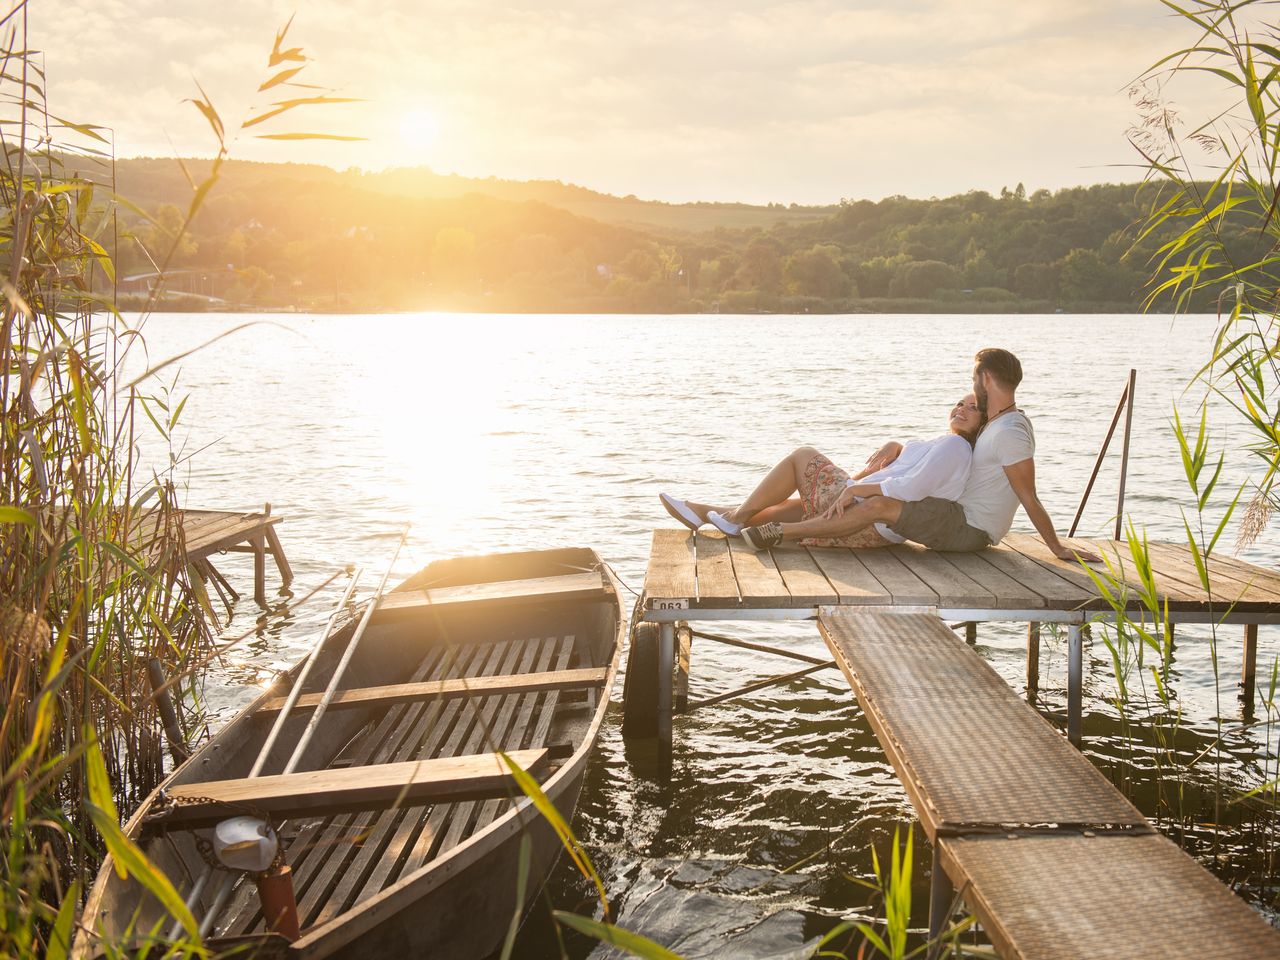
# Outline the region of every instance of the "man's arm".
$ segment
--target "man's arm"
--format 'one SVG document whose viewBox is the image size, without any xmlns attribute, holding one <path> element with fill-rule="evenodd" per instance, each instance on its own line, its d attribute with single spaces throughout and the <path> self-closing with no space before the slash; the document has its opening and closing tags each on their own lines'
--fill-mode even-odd
<svg viewBox="0 0 1280 960">
<path fill-rule="evenodd" d="M 1051 520 L 1039 499 L 1036 491 L 1034 458 L 1029 458 L 1003 468 L 1012 488 L 1033 525 L 1051 551 L 1059 558 L 1065 560 L 1082 560 L 1086 562 L 1100 562 L 1101 558 L 1088 551 L 1066 546 L 1059 540 Z"/>
</svg>

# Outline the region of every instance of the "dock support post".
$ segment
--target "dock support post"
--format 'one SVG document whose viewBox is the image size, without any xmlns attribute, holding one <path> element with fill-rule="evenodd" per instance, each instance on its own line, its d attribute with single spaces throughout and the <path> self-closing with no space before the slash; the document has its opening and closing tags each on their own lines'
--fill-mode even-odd
<svg viewBox="0 0 1280 960">
<path fill-rule="evenodd" d="M 659 773 L 664 779 L 670 776 L 672 751 L 673 686 L 673 671 L 675 655 L 675 624 L 671 622 L 662 622 L 659 626 L 657 706 Z"/>
<path fill-rule="evenodd" d="M 965 622 L 965 640 L 970 645 L 976 645 L 977 639 L 977 623 L 973 621 Z"/>
<path fill-rule="evenodd" d="M 1078 624 L 1069 624 L 1068 629 L 1068 704 L 1068 738 L 1073 745 L 1079 747 L 1081 742 L 1082 687 L 1083 657 L 1082 627 Z"/>
<path fill-rule="evenodd" d="M 290 565 L 285 555 L 277 533 L 273 524 L 267 524 L 265 528 L 266 546 L 274 560 L 281 578 L 282 586 L 288 587 L 293 580 L 293 573 Z M 264 509 L 264 516 L 269 517 L 271 513 L 271 504 L 267 502 Z"/>
<path fill-rule="evenodd" d="M 265 537 L 261 534 L 256 534 L 252 540 L 252 545 L 254 557 L 254 576 L 255 580 L 254 593 L 255 601 L 259 604 L 265 606 L 265 558 L 266 550 Z"/>
<path fill-rule="evenodd" d="M 676 649 L 677 653 L 674 704 L 674 712 L 682 714 L 688 711 L 689 680 L 691 663 L 692 631 L 688 623 L 679 623 L 676 632 Z"/>
<path fill-rule="evenodd" d="M 940 956 L 941 948 L 940 938 L 948 922 L 954 891 L 951 883 L 942 867 L 939 847 L 940 837 L 934 837 L 932 854 L 929 917 L 929 946 L 926 960 L 935 960 Z"/>
<path fill-rule="evenodd" d="M 1242 711 L 1246 719 L 1252 718 L 1256 681 L 1256 664 L 1258 625 L 1250 624 L 1245 626 L 1241 690 L 1240 695 L 1243 705 Z"/>
<path fill-rule="evenodd" d="M 1038 683 L 1040 664 L 1040 622 L 1030 622 L 1028 626 L 1027 637 L 1026 674 L 1026 691 L 1028 701 L 1034 703 L 1038 695 Z"/>
</svg>

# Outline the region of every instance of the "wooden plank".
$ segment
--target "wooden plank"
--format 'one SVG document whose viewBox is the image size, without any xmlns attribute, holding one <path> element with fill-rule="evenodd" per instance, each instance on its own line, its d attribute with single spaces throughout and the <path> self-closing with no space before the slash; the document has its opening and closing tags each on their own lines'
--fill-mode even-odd
<svg viewBox="0 0 1280 960">
<path fill-rule="evenodd" d="M 1081 569 L 1078 563 L 1063 561 L 1056 557 L 1038 537 L 1016 532 L 1009 532 L 1002 541 L 1004 545 L 1037 563 L 1046 569 L 1079 588 L 1095 596 L 1100 596 L 1097 586 L 1086 572 Z M 1094 565 L 1101 571 L 1102 565 Z"/>
<path fill-rule="evenodd" d="M 1110 571 L 1112 576 L 1119 576 L 1130 588 L 1136 599 L 1142 588 L 1136 565 L 1127 543 L 1122 541 L 1098 540 L 1086 541 L 1094 551 L 1108 560 L 1112 566 Z M 1153 563 L 1151 569 L 1152 579 L 1162 604 L 1166 597 L 1171 605 L 1177 603 L 1183 606 L 1203 606 L 1208 598 L 1199 586 L 1184 583 L 1161 570 Z"/>
<path fill-rule="evenodd" d="M 938 605 L 944 607 L 992 608 L 1000 605 L 998 597 L 950 564 L 937 552 L 911 543 L 885 548 L 938 595 Z"/>
<path fill-rule="evenodd" d="M 1219 569 L 1222 574 L 1242 583 L 1250 583 L 1268 587 L 1280 598 L 1280 571 L 1249 562 L 1222 552 L 1220 546 L 1212 556 L 1210 562 L 1211 568 Z M 1162 549 L 1186 554 L 1190 560 L 1189 553 L 1190 549 L 1187 545 L 1161 542 L 1157 545 Z"/>
<path fill-rule="evenodd" d="M 732 538 L 728 542 L 736 580 L 738 584 L 742 606 L 758 608 L 785 607 L 790 603 L 790 593 L 770 553 L 754 551 L 738 538 Z"/>
<path fill-rule="evenodd" d="M 728 540 L 723 533 L 716 531 L 695 534 L 697 598 L 709 606 L 737 605 L 740 600 L 740 595 L 729 550 Z"/>
<path fill-rule="evenodd" d="M 1038 609 L 1045 606 L 1044 598 L 1035 591 L 1016 580 L 983 559 L 982 553 L 940 553 L 938 556 L 980 585 L 994 596 L 994 608 L 1003 609 Z"/>
<path fill-rule="evenodd" d="M 383 596 L 372 618 L 374 622 L 385 622 L 413 618 L 432 608 L 476 603 L 497 604 L 516 604 L 541 601 L 559 601 L 596 598 L 605 594 L 606 587 L 596 571 L 516 581 L 503 581 L 408 591 L 394 591 Z"/>
<path fill-rule="evenodd" d="M 656 600 L 693 600 L 696 596 L 696 560 L 693 533 L 689 530 L 664 529 L 653 530 L 650 556 L 645 577 L 644 594 L 650 608 Z"/>
<path fill-rule="evenodd" d="M 1211 556 L 1206 567 L 1215 602 L 1232 604 L 1241 601 L 1247 605 L 1280 606 L 1280 580 L 1269 581 L 1263 577 L 1269 572 L 1259 568 L 1251 568 L 1256 573 L 1264 576 L 1250 576 L 1248 564 L 1244 570 L 1233 568 L 1216 556 Z M 1203 591 L 1198 571 L 1189 547 L 1158 542 L 1148 542 L 1148 551 L 1153 563 L 1181 581 L 1193 583 L 1198 591 Z"/>
<path fill-rule="evenodd" d="M 772 558 L 791 595 L 791 605 L 798 606 L 834 604 L 838 602 L 838 596 L 835 589 L 826 578 L 805 547 L 788 547 L 771 550 Z"/>
<path fill-rule="evenodd" d="M 854 550 L 842 547 L 809 547 L 809 553 L 826 578 L 836 590 L 841 604 L 867 604 L 884 605 L 892 602 L 892 595 L 867 568 Z"/>
<path fill-rule="evenodd" d="M 894 604 L 936 606 L 939 598 L 937 593 L 903 565 L 901 561 L 884 548 L 860 551 L 859 558 L 868 570 L 889 592 Z"/>
<path fill-rule="evenodd" d="M 293 572 L 284 552 L 275 528 L 275 524 L 269 524 L 265 530 L 265 534 L 269 551 L 275 561 L 283 586 L 287 586 L 293 581 Z"/>
<path fill-rule="evenodd" d="M 407 805 L 504 795 L 515 788 L 505 766 L 495 753 L 305 772 L 246 779 L 202 782 L 171 787 L 167 795 L 176 805 L 158 819 L 168 827 L 213 824 L 237 810 L 257 810 L 279 818 L 324 815 L 341 811 L 382 809 L 396 803 Z M 535 773 L 549 761 L 548 749 L 519 750 L 509 756 L 523 769 Z"/>
<path fill-rule="evenodd" d="M 349 709 L 439 699 L 444 700 L 461 697 L 481 697 L 500 694 L 516 694 L 549 690 L 563 690 L 603 685 L 607 675 L 606 669 L 586 668 L 553 672 L 505 675 L 387 685 L 337 691 L 330 703 L 330 709 Z M 323 697 L 323 693 L 300 695 L 294 709 L 300 711 L 316 707 Z M 282 697 L 265 702 L 254 712 L 258 714 L 274 713 L 283 708 L 286 698 Z"/>
<path fill-rule="evenodd" d="M 1049 609 L 1069 611 L 1107 605 L 1101 599 L 1095 586 L 1091 582 L 1088 590 L 1008 546 L 1002 545 L 991 547 L 971 555 L 1002 572 L 1025 588 L 1029 588 L 1044 599 L 1044 605 Z"/>
</svg>

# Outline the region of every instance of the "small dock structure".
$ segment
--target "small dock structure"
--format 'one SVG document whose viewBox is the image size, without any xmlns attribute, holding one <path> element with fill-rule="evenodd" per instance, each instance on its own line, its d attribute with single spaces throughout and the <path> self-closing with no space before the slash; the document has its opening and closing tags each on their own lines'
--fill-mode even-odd
<svg viewBox="0 0 1280 960">
<path fill-rule="evenodd" d="M 1084 568 L 1057 559 L 1038 538 L 1013 533 L 1001 545 L 971 554 L 943 554 L 908 545 L 865 550 L 789 546 L 758 553 L 717 533 L 655 530 L 628 671 L 626 721 L 635 733 L 651 726 L 669 760 L 672 716 L 687 695 L 694 621 L 815 619 L 833 657 L 827 661 L 721 637 L 710 638 L 809 661 L 804 668 L 715 698 L 716 702 L 830 666 L 842 669 L 910 799 L 933 849 L 930 938 L 941 934 L 957 898 L 965 901 L 1004 958 L 1151 958 L 1202 954 L 1210 936 L 1215 957 L 1280 958 L 1280 934 L 1145 819 L 1080 752 L 1084 629 L 1090 621 L 1114 619 L 1114 606 Z M 1252 702 L 1258 625 L 1280 622 L 1280 574 L 1235 559 L 1213 558 L 1207 592 L 1186 546 L 1150 543 L 1151 569 L 1144 577 L 1123 541 L 1084 541 L 1106 557 L 1120 605 L 1137 616 L 1144 608 L 1143 589 L 1168 611 L 1168 623 L 1235 623 L 1243 628 L 1241 683 L 1246 711 Z M 1068 635 L 1068 713 L 1065 739 L 946 624 L 961 623 L 971 643 L 978 622 L 1027 622 L 1027 690 L 1033 700 L 1037 685 L 1040 623 L 1063 624 Z M 1141 907 L 1129 901 L 1141 891 Z"/>
</svg>

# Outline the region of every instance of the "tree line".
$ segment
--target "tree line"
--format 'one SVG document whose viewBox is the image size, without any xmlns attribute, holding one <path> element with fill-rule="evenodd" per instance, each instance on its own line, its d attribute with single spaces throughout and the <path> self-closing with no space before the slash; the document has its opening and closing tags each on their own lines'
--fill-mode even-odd
<svg viewBox="0 0 1280 960">
<path fill-rule="evenodd" d="M 455 197 L 413 189 L 412 170 L 377 175 L 289 165 L 241 164 L 180 237 L 186 198 L 182 178 L 151 175 L 163 161 L 124 160 L 119 178 L 128 190 L 131 178 L 146 199 L 123 213 L 117 253 L 124 307 L 143 296 L 159 264 L 170 269 L 166 298 L 170 305 L 368 311 L 434 309 L 502 311 L 767 312 L 1140 310 L 1164 235 L 1139 236 L 1138 227 L 1159 199 L 1153 188 L 1123 183 L 1027 193 L 1021 184 L 995 195 L 980 191 L 939 199 L 844 200 L 829 208 L 752 207 L 760 222 L 746 228 L 715 223 L 743 221 L 742 205 L 694 205 L 701 230 L 667 227 L 680 206 L 594 195 L 592 210 L 609 210 L 610 223 L 567 210 L 587 191 L 559 184 L 527 185 L 521 199 L 484 193 L 486 181 L 457 181 Z M 1243 258 L 1255 253 L 1253 235 L 1230 218 L 1221 225 L 1228 246 Z"/>
</svg>

